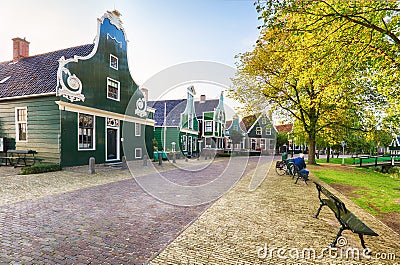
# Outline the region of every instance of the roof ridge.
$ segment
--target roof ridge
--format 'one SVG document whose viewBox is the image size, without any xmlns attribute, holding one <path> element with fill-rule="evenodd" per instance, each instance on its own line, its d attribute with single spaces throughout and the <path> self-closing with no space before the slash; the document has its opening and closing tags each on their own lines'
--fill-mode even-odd
<svg viewBox="0 0 400 265">
<path fill-rule="evenodd" d="M 93 43 L 91 44 L 87 44 L 79 45 L 67 48 L 60 49 L 48 52 L 43 53 L 30 56 L 24 58 L 30 58 L 38 56 L 42 56 L 48 54 L 54 53 L 66 50 L 78 48 L 85 46 L 94 45 Z"/>
<path fill-rule="evenodd" d="M 39 56 L 41 56 L 54 53 L 71 49 L 74 49 L 79 48 L 85 46 L 94 45 L 93 43 L 91 44 L 87 44 L 79 45 L 67 48 L 60 49 L 52 51 L 42 53 L 33 55 L 31 55 L 27 57 L 22 58 L 21 60 L 29 58 L 33 58 Z M 13 62 L 13 60 L 8 60 L 6 61 L 0 62 L 0 64 Z"/>
</svg>

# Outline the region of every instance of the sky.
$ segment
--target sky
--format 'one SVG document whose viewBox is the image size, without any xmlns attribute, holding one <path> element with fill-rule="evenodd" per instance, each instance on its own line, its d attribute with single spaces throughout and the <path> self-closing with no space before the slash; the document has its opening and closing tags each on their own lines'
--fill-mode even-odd
<svg viewBox="0 0 400 265">
<path fill-rule="evenodd" d="M 97 33 L 97 20 L 108 10 L 116 9 L 121 13 L 121 17 L 128 41 L 128 58 L 133 78 L 139 86 L 159 72 L 169 67 L 186 62 L 199 61 L 210 61 L 225 64 L 231 67 L 235 67 L 235 55 L 252 50 L 259 33 L 258 27 L 260 23 L 252 1 L 248 0 L 110 0 L 71 0 L 67 1 L 45 0 L 0 0 L 0 62 L 12 60 L 12 38 L 17 37 L 26 38 L 30 43 L 30 55 L 39 54 L 70 47 L 92 43 Z M 217 95 L 210 95 L 212 99 Z"/>
</svg>

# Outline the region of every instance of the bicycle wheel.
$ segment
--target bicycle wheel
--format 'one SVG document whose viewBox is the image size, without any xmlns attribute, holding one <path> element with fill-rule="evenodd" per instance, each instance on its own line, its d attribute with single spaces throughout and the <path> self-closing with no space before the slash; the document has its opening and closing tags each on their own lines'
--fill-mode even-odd
<svg viewBox="0 0 400 265">
<path fill-rule="evenodd" d="M 286 164 L 282 161 L 277 161 L 276 164 L 276 170 L 277 174 L 281 176 L 285 174 L 287 169 L 286 166 Z"/>
</svg>

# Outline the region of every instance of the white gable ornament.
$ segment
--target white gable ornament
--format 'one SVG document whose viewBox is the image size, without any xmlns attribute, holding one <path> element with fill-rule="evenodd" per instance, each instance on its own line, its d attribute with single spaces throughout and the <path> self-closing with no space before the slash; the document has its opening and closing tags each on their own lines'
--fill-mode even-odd
<svg viewBox="0 0 400 265">
<path fill-rule="evenodd" d="M 71 102 L 78 101 L 84 101 L 85 97 L 82 93 L 82 83 L 78 77 L 70 72 L 70 71 L 64 66 L 70 62 L 76 62 L 78 61 L 77 57 L 66 60 L 63 55 L 59 60 L 59 65 L 57 73 L 57 83 L 56 92 L 57 96 L 62 96 L 66 98 Z M 64 81 L 64 76 L 68 76 L 66 78 L 67 85 Z"/>
<path fill-rule="evenodd" d="M 140 98 L 136 101 L 136 105 L 135 114 L 143 118 L 147 116 L 146 108 L 146 104 L 147 105 L 145 100 L 143 99 L 145 98 Z"/>
</svg>

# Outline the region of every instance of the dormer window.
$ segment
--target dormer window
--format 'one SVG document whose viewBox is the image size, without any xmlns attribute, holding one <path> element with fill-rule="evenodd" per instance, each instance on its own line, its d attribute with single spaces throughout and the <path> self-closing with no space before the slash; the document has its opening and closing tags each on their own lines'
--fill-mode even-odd
<svg viewBox="0 0 400 265">
<path fill-rule="evenodd" d="M 110 54 L 110 67 L 116 70 L 118 70 L 118 57 L 114 56 L 115 55 Z"/>
<path fill-rule="evenodd" d="M 107 98 L 110 99 L 114 100 L 119 101 L 120 87 L 120 82 L 117 81 L 108 77 L 107 80 Z"/>
</svg>

